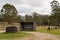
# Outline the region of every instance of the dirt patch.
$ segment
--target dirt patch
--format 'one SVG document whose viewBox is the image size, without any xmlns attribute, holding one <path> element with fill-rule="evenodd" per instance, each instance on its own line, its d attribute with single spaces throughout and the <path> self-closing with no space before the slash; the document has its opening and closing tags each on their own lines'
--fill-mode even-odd
<svg viewBox="0 0 60 40">
<path fill-rule="evenodd" d="M 22 38 L 18 38 L 12 39 L 10 40 L 60 40 L 60 38 L 57 36 L 50 34 L 46 33 L 34 32 L 25 32 L 28 33 L 33 34 L 30 36 Z"/>
<path fill-rule="evenodd" d="M 28 33 L 32 34 L 32 36 L 21 38 L 13 39 L 16 40 L 60 40 L 60 38 L 59 38 L 56 36 L 51 34 L 45 33 L 33 32 L 25 32 Z"/>
</svg>

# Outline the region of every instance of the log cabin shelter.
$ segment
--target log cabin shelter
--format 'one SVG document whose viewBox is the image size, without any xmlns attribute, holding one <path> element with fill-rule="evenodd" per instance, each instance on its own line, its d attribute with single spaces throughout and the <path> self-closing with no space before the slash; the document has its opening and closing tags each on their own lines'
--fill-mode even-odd
<svg viewBox="0 0 60 40">
<path fill-rule="evenodd" d="M 21 22 L 20 25 L 20 31 L 36 31 L 36 24 L 33 22 Z"/>
</svg>

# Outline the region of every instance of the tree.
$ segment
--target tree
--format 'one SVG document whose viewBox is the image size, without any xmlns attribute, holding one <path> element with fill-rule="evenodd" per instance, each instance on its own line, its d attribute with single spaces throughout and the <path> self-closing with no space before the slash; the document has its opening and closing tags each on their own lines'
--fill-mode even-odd
<svg viewBox="0 0 60 40">
<path fill-rule="evenodd" d="M 23 16 L 19 15 L 17 17 L 17 22 L 19 23 L 24 21 L 24 20 Z"/>
<path fill-rule="evenodd" d="M 33 17 L 30 15 L 25 15 L 25 21 L 28 22 L 33 22 Z"/>
<path fill-rule="evenodd" d="M 35 12 L 33 12 L 33 20 L 38 26 L 43 24 L 43 18 L 44 20 L 43 16 Z"/>
<path fill-rule="evenodd" d="M 45 25 L 49 25 L 50 24 L 49 19 L 49 15 L 42 15 L 42 24 Z"/>
<path fill-rule="evenodd" d="M 15 7 L 14 6 L 7 3 L 8 4 L 3 5 L 3 8 L 1 9 L 2 15 L 3 13 L 4 21 L 5 21 L 9 23 L 11 23 L 16 22 L 17 18 L 15 17 L 17 17 L 17 13 L 18 13 Z"/>
<path fill-rule="evenodd" d="M 41 25 L 49 25 L 47 24 L 48 20 L 48 17 L 50 16 L 46 15 L 42 15 L 35 12 L 33 12 L 32 15 L 27 15 L 27 14 L 23 17 L 25 17 L 24 20 L 25 18 L 25 22 L 35 22 L 37 26 L 38 24 L 38 26 Z"/>
<path fill-rule="evenodd" d="M 50 17 L 54 25 L 55 25 L 59 26 L 60 24 L 60 7 L 58 6 L 59 4 L 59 2 L 55 0 L 51 2 L 52 7 L 51 5 L 52 9 L 52 13 Z M 55 4 L 54 5 L 54 3 L 55 3 Z"/>
</svg>

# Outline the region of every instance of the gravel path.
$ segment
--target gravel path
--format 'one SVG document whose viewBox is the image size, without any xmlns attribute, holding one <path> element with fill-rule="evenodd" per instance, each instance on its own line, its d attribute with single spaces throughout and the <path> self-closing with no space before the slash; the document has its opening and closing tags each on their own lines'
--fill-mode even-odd
<svg viewBox="0 0 60 40">
<path fill-rule="evenodd" d="M 51 34 L 45 33 L 33 32 L 26 32 L 34 35 L 30 37 L 26 37 L 22 39 L 23 38 L 20 39 L 16 39 L 19 40 L 60 40 L 60 38 L 59 38 L 56 36 Z"/>
</svg>

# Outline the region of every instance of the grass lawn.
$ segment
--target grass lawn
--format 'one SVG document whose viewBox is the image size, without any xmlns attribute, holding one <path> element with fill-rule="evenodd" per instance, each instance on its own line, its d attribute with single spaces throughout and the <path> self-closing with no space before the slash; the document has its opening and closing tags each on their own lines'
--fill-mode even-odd
<svg viewBox="0 0 60 40">
<path fill-rule="evenodd" d="M 52 29 L 49 31 L 48 32 L 47 27 L 38 27 L 37 32 L 49 33 L 53 34 L 58 35 L 60 36 L 60 29 Z"/>
<path fill-rule="evenodd" d="M 23 32 L 19 31 L 21 32 L 13 33 L 0 33 L 0 40 L 3 39 L 10 39 L 8 40 L 15 38 L 21 38 L 27 36 L 31 35 L 30 34 Z"/>
</svg>

